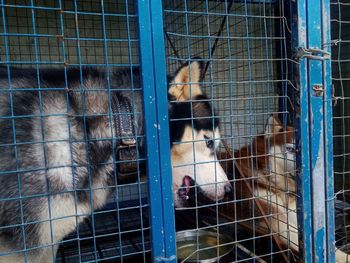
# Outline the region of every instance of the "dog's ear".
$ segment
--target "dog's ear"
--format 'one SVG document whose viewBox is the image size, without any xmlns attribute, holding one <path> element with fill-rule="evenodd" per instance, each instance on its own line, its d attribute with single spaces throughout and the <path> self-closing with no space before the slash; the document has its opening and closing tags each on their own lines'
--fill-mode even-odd
<svg viewBox="0 0 350 263">
<path fill-rule="evenodd" d="M 203 70 L 204 67 L 202 62 L 198 60 L 200 58 L 195 58 L 195 60 L 189 64 L 185 65 L 181 67 L 176 71 L 175 76 L 170 85 L 168 92 L 171 97 L 178 101 L 185 101 L 194 99 L 197 95 L 202 95 L 203 93 L 199 84 L 200 81 L 202 80 Z"/>
<path fill-rule="evenodd" d="M 276 115 L 270 115 L 268 119 L 267 124 L 265 126 L 265 136 L 268 137 L 272 134 L 280 132 L 283 128 L 282 124 Z"/>
</svg>

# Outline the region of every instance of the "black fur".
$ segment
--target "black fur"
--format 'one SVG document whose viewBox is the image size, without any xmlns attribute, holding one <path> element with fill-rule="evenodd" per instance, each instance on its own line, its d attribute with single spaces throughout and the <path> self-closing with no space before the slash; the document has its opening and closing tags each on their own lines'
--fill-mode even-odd
<svg viewBox="0 0 350 263">
<path fill-rule="evenodd" d="M 207 97 L 205 95 L 201 95 L 194 98 L 192 102 L 169 102 L 171 103 L 169 115 L 170 123 L 171 143 L 180 141 L 182 137 L 184 130 L 187 125 L 193 128 L 198 131 L 203 130 L 207 130 L 212 131 L 219 126 L 219 119 L 215 115 L 215 113 L 212 108 Z"/>
<path fill-rule="evenodd" d="M 108 104 L 108 99 L 103 100 L 107 90 L 106 71 L 93 68 L 43 69 L 28 69 L 14 68 L 0 67 L 0 116 L 5 118 L 0 119 L 0 227 L 0 235 L 5 236 L 15 249 L 23 249 L 23 230 L 26 237 L 27 248 L 40 247 L 39 238 L 42 224 L 38 223 L 42 220 L 40 213 L 47 202 L 49 196 L 59 196 L 63 199 L 77 196 L 78 203 L 89 206 L 91 202 L 91 185 L 102 183 L 103 187 L 111 188 L 115 186 L 114 169 L 114 163 L 111 159 L 113 147 L 119 144 L 113 142 L 111 137 L 101 138 L 101 130 L 107 135 L 106 129 L 112 129 L 107 125 L 110 114 Z M 51 146 L 46 140 L 46 135 L 58 133 L 47 126 L 51 105 L 54 109 L 63 106 L 68 108 L 60 113 L 70 125 L 69 145 L 72 156 L 71 163 L 66 165 L 72 169 L 73 186 L 68 186 L 55 177 L 51 178 L 47 174 L 51 167 L 47 167 L 48 150 L 57 146 Z M 170 129 L 171 143 L 179 141 L 187 124 L 198 130 L 211 130 L 218 127 L 219 123 L 206 96 L 201 95 L 196 97 L 190 102 L 175 102 L 169 97 L 169 104 Z M 134 116 L 135 128 L 141 158 L 145 150 L 144 139 L 140 73 L 138 68 L 110 71 L 110 96 L 122 96 L 129 100 L 138 114 Z M 34 249 L 29 256 L 32 263 L 37 261 L 36 255 Z M 89 80 L 93 87 L 84 86 Z M 101 209 L 100 204 L 91 209 Z M 85 109 L 83 105 L 83 95 L 85 99 Z M 96 110 L 103 115 L 95 114 Z M 9 85 L 9 77 L 11 81 L 11 89 Z M 27 223 L 21 227 L 22 222 Z"/>
</svg>

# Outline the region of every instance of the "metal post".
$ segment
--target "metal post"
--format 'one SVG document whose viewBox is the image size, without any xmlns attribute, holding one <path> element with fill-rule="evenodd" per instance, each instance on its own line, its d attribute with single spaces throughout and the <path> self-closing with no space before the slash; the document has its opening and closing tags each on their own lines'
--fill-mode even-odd
<svg viewBox="0 0 350 263">
<path fill-rule="evenodd" d="M 306 263 L 312 263 L 312 247 L 311 200 L 310 164 L 309 147 L 309 132 L 308 121 L 309 117 L 308 104 L 308 94 L 307 90 L 308 86 L 307 77 L 307 60 L 303 58 L 299 60 L 299 64 L 294 65 L 299 68 L 293 72 L 297 72 L 294 80 L 299 91 L 297 95 L 296 103 L 298 104 L 296 108 L 296 121 L 295 125 L 297 134 L 296 135 L 296 142 L 298 151 L 297 158 L 298 173 L 297 180 L 298 189 L 297 194 L 298 198 L 297 213 L 298 217 L 299 249 L 302 254 L 301 259 Z M 306 48 L 306 2 L 303 0 L 293 4 L 293 45 L 296 51 L 299 47 Z"/>
<path fill-rule="evenodd" d="M 299 63 L 300 112 L 298 113 L 299 147 L 300 153 L 299 166 L 300 170 L 299 183 L 299 201 L 298 210 L 301 238 L 300 248 L 304 251 L 305 262 L 334 262 L 334 220 L 332 158 L 332 119 L 331 88 L 329 47 L 324 48 L 323 43 L 329 43 L 330 36 L 329 17 L 329 1 L 298 1 L 298 19 L 298 49 L 297 56 Z"/>
<path fill-rule="evenodd" d="M 333 153 L 333 127 L 332 98 L 333 94 L 332 90 L 331 69 L 331 60 L 325 60 L 323 67 L 324 89 L 325 89 L 324 98 L 324 122 L 325 136 L 324 140 L 325 150 L 325 175 L 326 197 L 326 214 L 327 256 L 327 262 L 331 263 L 335 263 L 335 221 L 334 198 L 334 186 Z M 323 0 L 321 3 L 322 35 L 322 47 L 325 51 L 330 53 L 331 49 L 331 37 L 330 14 L 330 0 Z"/>
<path fill-rule="evenodd" d="M 147 165 L 149 192 L 151 227 L 153 262 L 176 262 L 176 242 L 174 212 L 172 190 L 171 162 L 170 155 L 167 95 L 167 83 L 165 63 L 165 50 L 163 29 L 162 4 L 161 0 L 138 0 L 138 19 L 140 42 L 140 50 L 143 96 L 147 151 Z"/>
<path fill-rule="evenodd" d="M 311 135 L 311 150 L 310 152 L 311 160 L 313 203 L 313 230 L 314 262 L 329 262 L 334 261 L 334 255 L 332 259 L 332 250 L 334 254 L 334 249 L 328 250 L 334 245 L 329 241 L 334 240 L 334 233 L 327 232 L 328 227 L 331 227 L 333 220 L 329 221 L 330 217 L 334 217 L 334 209 L 326 202 L 326 198 L 333 193 L 333 182 L 329 184 L 329 181 L 333 181 L 332 176 L 332 154 L 328 148 L 333 146 L 330 142 L 332 139 L 332 131 L 331 127 L 332 119 L 330 71 L 330 57 L 323 49 L 323 42 L 330 36 L 329 31 L 329 9 L 328 12 L 328 19 L 324 17 L 325 11 L 323 8 L 324 1 L 307 1 L 308 25 L 308 48 L 312 50 L 313 55 L 322 56 L 322 59 L 309 58 L 309 83 L 310 111 L 309 122 Z M 332 211 L 332 215 L 328 214 Z M 327 261 L 328 257 L 331 261 Z"/>
</svg>

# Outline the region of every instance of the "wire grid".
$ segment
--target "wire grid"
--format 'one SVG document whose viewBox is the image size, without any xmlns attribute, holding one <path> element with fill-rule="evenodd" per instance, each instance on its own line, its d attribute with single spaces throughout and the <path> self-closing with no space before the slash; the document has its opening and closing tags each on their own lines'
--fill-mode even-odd
<svg viewBox="0 0 350 263">
<path fill-rule="evenodd" d="M 349 213 L 350 193 L 350 181 L 348 176 L 350 171 L 349 160 L 350 153 L 349 128 L 349 90 L 347 86 L 350 82 L 349 59 L 350 35 L 349 37 L 350 11 L 350 1 L 336 1 L 332 0 L 330 5 L 331 11 L 332 70 L 332 79 L 334 96 L 333 109 L 333 131 L 334 153 L 334 177 L 335 197 L 336 241 L 337 247 L 341 248 L 345 251 L 349 251 L 348 246 L 350 239 L 348 230 L 350 223 Z"/>
<path fill-rule="evenodd" d="M 286 233 L 297 232 L 296 226 L 286 222 L 286 230 L 280 229 L 274 230 L 262 227 L 265 217 L 270 225 L 274 207 L 273 194 L 269 193 L 270 203 L 262 215 L 256 203 L 257 198 L 251 192 L 243 197 L 241 188 L 245 181 L 233 166 L 242 162 L 239 157 L 233 158 L 233 152 L 245 146 L 252 150 L 248 156 L 251 164 L 250 175 L 259 169 L 255 159 L 254 146 L 247 146 L 264 131 L 269 114 L 279 114 L 283 123 L 295 123 L 293 113 L 289 112 L 293 99 L 289 96 L 293 87 L 288 79 L 291 58 L 289 50 L 290 30 L 289 10 L 284 1 L 183 1 L 166 0 L 163 5 L 164 10 L 168 68 L 169 73 L 181 65 L 188 63 L 199 56 L 205 64 L 206 73 L 201 85 L 207 96 L 209 102 L 213 104 L 221 123 L 221 138 L 223 142 L 220 147 L 218 156 L 234 188 L 232 196 L 226 197 L 223 202 L 202 203 L 200 190 L 196 189 L 192 208 L 176 208 L 177 222 L 184 222 L 178 230 L 190 229 L 194 233 L 200 229 L 207 229 L 221 233 L 229 233 L 233 239 L 230 244 L 234 245 L 234 252 L 228 255 L 223 262 L 249 262 L 246 260 L 256 260 L 260 262 L 276 262 L 297 260 L 297 253 L 293 254 L 289 240 L 284 240 L 284 246 L 277 247 L 273 236 L 280 236 Z M 279 215 L 295 214 L 295 209 L 283 207 L 274 216 L 280 220 L 284 220 Z M 272 148 L 268 154 L 271 160 L 276 160 L 280 158 Z M 256 178 L 248 180 L 253 189 L 256 182 Z M 274 140 L 271 136 L 265 143 L 272 145 Z M 206 251 L 200 247 L 198 238 L 197 251 Z M 283 176 L 289 176 L 284 165 Z M 285 192 L 289 192 L 287 182 Z M 286 133 L 284 124 L 282 134 Z"/>
<path fill-rule="evenodd" d="M 66 1 L 26 0 L 15 0 L 11 1 L 1 0 L 0 5 L 0 64 L 6 76 L 2 75 L 0 96 L 11 99 L 10 112 L 0 111 L 0 134 L 13 133 L 12 138 L 8 142 L 0 135 L 0 155 L 10 152 L 14 154 L 8 157 L 9 162 L 13 163 L 13 157 L 17 156 L 14 167 L 0 166 L 0 182 L 11 176 L 18 176 L 18 189 L 10 194 L 13 201 L 22 203 L 26 200 L 39 201 L 50 207 L 50 192 L 40 193 L 35 196 L 26 196 L 26 190 L 20 185 L 22 176 L 32 173 L 44 174 L 55 167 L 48 166 L 47 153 L 50 143 L 63 144 L 69 142 L 71 155 L 73 146 L 79 144 L 89 152 L 89 144 L 72 135 L 71 123 L 68 123 L 69 136 L 57 141 L 45 139 L 44 124 L 48 118 L 58 119 L 66 116 L 72 106 L 65 100 L 67 104 L 61 112 L 47 111 L 42 107 L 47 106 L 40 89 L 45 88 L 45 92 L 58 97 L 66 96 L 67 78 L 62 78 L 63 85 L 47 84 L 55 81 L 44 83 L 40 77 L 40 70 L 48 68 L 65 68 L 64 73 L 69 68 L 75 68 L 81 71 L 88 68 L 94 68 L 109 73 L 125 67 L 131 73 L 133 68 L 138 66 L 138 43 L 136 7 L 134 1 L 105 0 L 101 1 L 72 0 Z M 17 250 L 0 251 L 0 259 L 18 252 L 24 252 L 26 261 L 30 252 L 46 247 L 60 246 L 57 256 L 57 262 L 95 262 L 104 260 L 142 262 L 149 258 L 150 250 L 147 190 L 147 184 L 140 169 L 145 159 L 138 154 L 137 166 L 138 182 L 109 185 L 113 193 L 105 208 L 92 211 L 80 225 L 63 240 L 54 241 L 44 245 L 37 244 L 32 247 L 26 242 L 27 227 L 37 224 L 49 222 L 50 226 L 54 224 L 54 219 L 26 221 L 23 215 L 25 207 L 21 206 L 18 225 L 0 225 L 0 233 L 15 227 L 21 233 L 22 239 Z M 12 67 L 23 68 L 33 68 L 32 83 L 26 84 L 22 87 L 22 95 L 30 94 L 40 101 L 39 112 L 33 115 L 18 115 L 19 103 L 30 106 L 29 102 L 16 99 L 18 92 L 14 91 L 17 75 Z M 35 140 L 29 135 L 31 127 L 24 131 L 21 124 L 39 119 L 41 124 L 40 132 L 41 140 Z M 24 160 L 32 148 L 39 151 L 45 158 L 43 165 L 36 165 L 34 154 L 31 166 Z M 8 197 L 0 193 L 0 206 L 6 205 L 10 206 Z M 135 94 L 138 88 L 132 81 L 125 89 Z M 74 219 L 78 222 L 80 213 L 75 209 L 75 214 L 58 219 Z M 57 169 L 64 168 L 77 169 L 74 163 L 59 165 Z M 113 160 L 99 165 L 107 165 L 115 167 L 115 153 L 113 153 Z M 75 198 L 73 202 L 77 202 L 78 190 L 68 189 Z M 86 169 L 92 169 L 91 158 L 87 158 Z M 66 196 L 67 192 L 55 192 L 55 196 Z M 82 124 L 86 133 L 86 117 L 82 111 L 84 120 Z M 80 82 L 86 81 L 80 72 Z M 98 118 L 101 116 L 92 114 L 89 118 Z M 110 116 L 111 112 L 102 112 L 106 116 Z M 94 189 L 84 189 L 92 194 Z M 112 138 L 100 138 L 101 142 Z M 134 117 L 141 113 L 133 111 Z M 69 117 L 80 117 L 78 113 Z M 53 231 L 50 227 L 50 234 L 52 239 Z M 23 136 L 23 132 L 28 132 L 28 136 Z M 144 134 L 137 134 L 141 139 Z"/>
</svg>

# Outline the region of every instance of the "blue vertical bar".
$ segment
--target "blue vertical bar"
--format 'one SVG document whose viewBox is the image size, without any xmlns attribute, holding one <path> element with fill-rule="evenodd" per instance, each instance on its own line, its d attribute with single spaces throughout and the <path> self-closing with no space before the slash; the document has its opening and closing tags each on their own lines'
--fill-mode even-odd
<svg viewBox="0 0 350 263">
<path fill-rule="evenodd" d="M 333 157 L 333 133 L 332 129 L 333 125 L 332 118 L 332 97 L 331 66 L 331 60 L 326 60 L 323 67 L 324 85 L 325 92 L 324 97 L 324 124 L 325 136 L 324 142 L 325 148 L 325 168 L 326 202 L 327 241 L 327 262 L 331 263 L 335 263 L 335 222 L 334 199 Z M 331 37 L 330 14 L 330 1 L 328 0 L 321 1 L 322 27 L 322 41 L 325 51 L 331 52 Z"/>
<path fill-rule="evenodd" d="M 323 62 L 320 60 L 309 59 L 309 63 L 308 67 L 309 73 L 309 101 L 310 113 L 309 117 L 310 133 L 310 149 L 312 181 L 313 231 L 313 242 L 314 262 L 325 263 L 327 250 L 326 247 L 326 212 L 325 161 L 325 143 L 324 118 L 325 114 L 324 109 L 324 93 L 320 93 L 314 90 L 318 87 L 324 88 L 323 77 Z M 308 48 L 318 49 L 322 49 L 322 19 L 321 0 L 316 1 L 307 1 L 307 26 Z"/>
<path fill-rule="evenodd" d="M 152 43 L 150 12 L 150 7 L 148 1 L 138 1 L 139 36 L 140 42 L 140 61 L 142 76 L 143 99 L 144 107 L 144 122 L 146 134 L 147 152 L 147 168 L 149 191 L 150 213 L 152 244 L 152 249 L 153 257 L 164 257 L 164 237 L 162 232 L 157 230 L 161 229 L 163 225 L 163 218 L 160 175 L 159 152 L 159 148 L 157 131 L 156 104 L 155 86 L 153 62 Z"/>
<path fill-rule="evenodd" d="M 156 88 L 156 96 L 158 120 L 158 134 L 159 138 L 161 175 L 162 190 L 163 212 L 165 243 L 165 257 L 167 258 L 167 262 L 171 261 L 176 262 L 176 241 L 175 228 L 174 207 L 172 185 L 172 170 L 171 161 L 169 129 L 168 108 L 168 101 L 167 99 L 168 93 L 165 55 L 165 51 L 162 2 L 161 0 L 150 0 L 151 10 L 152 34 L 153 45 Z"/>
<path fill-rule="evenodd" d="M 334 214 L 333 191 L 332 116 L 332 105 L 331 66 L 329 60 L 321 60 L 309 59 L 303 55 L 299 60 L 300 92 L 300 110 L 298 114 L 297 129 L 299 133 L 298 143 L 300 151 L 299 160 L 300 174 L 298 188 L 298 219 L 301 242 L 300 248 L 304 250 L 304 262 L 334 262 Z M 298 21 L 297 39 L 299 48 L 330 51 L 329 45 L 324 47 L 324 43 L 330 43 L 330 27 L 329 0 L 308 1 L 298 0 L 297 22 Z M 315 88 L 321 88 L 321 92 L 315 91 Z"/>
<path fill-rule="evenodd" d="M 306 263 L 312 263 L 312 217 L 311 194 L 311 190 L 309 144 L 309 127 L 308 123 L 309 119 L 309 111 L 308 102 L 309 98 L 308 89 L 308 79 L 307 62 L 305 58 L 301 58 L 299 62 L 299 68 L 294 72 L 299 72 L 295 80 L 299 89 L 297 100 L 299 111 L 296 111 L 296 121 L 295 125 L 297 134 L 296 135 L 296 142 L 298 150 L 297 158 L 298 174 L 297 178 L 298 190 L 298 204 L 297 209 L 299 236 L 299 250 L 302 251 L 302 261 Z M 293 8 L 293 42 L 295 48 L 306 48 L 307 46 L 306 32 L 307 28 L 306 21 L 306 4 L 305 0 L 299 0 Z"/>
<path fill-rule="evenodd" d="M 140 45 L 140 54 L 142 79 L 144 110 L 147 150 L 147 161 L 150 208 L 153 262 L 176 262 L 176 250 L 175 227 L 174 212 L 172 190 L 172 185 L 168 119 L 167 92 L 167 87 L 165 61 L 165 50 L 163 30 L 162 5 L 161 0 L 138 0 L 138 18 Z"/>
</svg>

